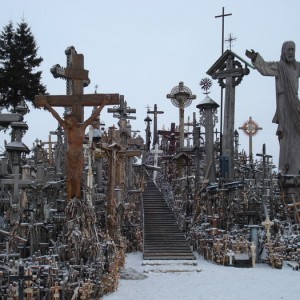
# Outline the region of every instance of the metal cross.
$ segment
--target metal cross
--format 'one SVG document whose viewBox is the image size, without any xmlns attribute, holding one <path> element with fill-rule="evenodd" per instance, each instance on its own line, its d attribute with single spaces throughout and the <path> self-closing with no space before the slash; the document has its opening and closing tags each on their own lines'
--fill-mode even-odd
<svg viewBox="0 0 300 300">
<path fill-rule="evenodd" d="M 235 40 L 238 38 L 234 37 L 231 33 L 227 36 L 229 37 L 224 41 L 227 42 L 229 45 L 229 50 L 231 50 L 233 41 L 237 41 Z"/>
<path fill-rule="evenodd" d="M 222 45 L 221 43 L 222 47 L 222 52 L 221 54 L 225 53 L 224 52 L 224 19 L 226 16 L 230 16 L 232 15 L 231 13 L 227 14 L 225 14 L 224 9 L 224 7 L 222 7 L 222 14 L 214 17 L 217 18 L 221 17 L 222 19 Z"/>
</svg>

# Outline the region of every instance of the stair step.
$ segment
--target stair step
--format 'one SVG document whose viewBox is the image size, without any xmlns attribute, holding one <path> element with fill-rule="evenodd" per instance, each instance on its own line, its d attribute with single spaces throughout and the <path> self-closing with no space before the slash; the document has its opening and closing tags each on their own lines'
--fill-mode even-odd
<svg viewBox="0 0 300 300">
<path fill-rule="evenodd" d="M 159 260 L 176 259 L 181 259 L 194 260 L 195 257 L 183 233 L 179 229 L 174 214 L 167 204 L 163 196 L 163 195 L 152 181 L 148 181 L 145 189 L 143 195 L 144 223 L 144 259 L 155 259 Z"/>
</svg>

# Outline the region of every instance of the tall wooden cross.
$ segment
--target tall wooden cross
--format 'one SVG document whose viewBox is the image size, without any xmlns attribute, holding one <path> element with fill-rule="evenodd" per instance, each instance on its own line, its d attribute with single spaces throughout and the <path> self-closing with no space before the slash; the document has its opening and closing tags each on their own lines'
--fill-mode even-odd
<svg viewBox="0 0 300 300">
<path fill-rule="evenodd" d="M 119 94 L 83 94 L 83 89 L 89 82 L 88 71 L 84 69 L 84 55 L 76 53 L 75 48 L 72 52 L 67 52 L 71 59 L 71 65 L 64 68 L 60 67 L 59 65 L 55 65 L 51 70 L 55 79 L 59 77 L 68 80 L 72 83 L 72 95 L 56 95 L 52 96 L 48 95 L 41 95 L 35 96 L 35 103 L 37 107 L 42 107 L 45 100 L 53 107 L 68 107 L 72 109 L 72 113 L 75 114 L 79 123 L 82 123 L 84 118 L 84 106 L 100 106 L 107 98 L 110 102 L 106 105 L 115 105 L 119 104 Z"/>
<path fill-rule="evenodd" d="M 158 114 L 162 114 L 165 112 L 161 111 L 158 111 L 157 108 L 157 104 L 154 104 L 154 109 L 155 110 L 151 111 L 148 109 L 147 113 L 149 114 L 153 114 L 154 115 L 153 126 L 154 126 L 153 129 L 153 143 L 152 143 L 154 147 L 159 142 L 158 140 L 157 123 L 157 116 Z"/>
<path fill-rule="evenodd" d="M 67 79 L 72 86 L 72 95 L 56 96 L 40 95 L 35 97 L 35 103 L 38 108 L 44 106 L 59 120 L 63 121 L 53 108 L 54 107 L 68 107 L 72 109 L 72 115 L 76 118 L 78 130 L 74 130 L 75 128 L 73 124 L 69 129 L 70 136 L 67 136 L 68 147 L 72 143 L 68 141 L 72 138 L 73 150 L 68 149 L 67 160 L 69 162 L 73 160 L 76 154 L 81 147 L 83 153 L 83 145 L 79 141 L 75 142 L 77 133 L 77 138 L 81 139 L 82 129 L 79 125 L 86 125 L 87 123 L 83 124 L 84 118 L 84 106 L 98 106 L 100 110 L 105 105 L 110 105 L 119 104 L 119 94 L 95 94 L 83 95 L 83 87 L 89 84 L 88 72 L 84 68 L 83 54 L 77 54 L 73 47 L 71 51 L 66 52 L 69 62 L 66 68 L 62 68 L 58 65 L 54 66 L 51 70 L 55 78 L 59 77 Z M 75 197 L 73 196 L 79 197 L 81 187 L 79 183 L 81 180 L 78 175 L 74 175 L 74 172 L 78 172 L 82 173 L 83 164 L 83 160 L 81 156 L 76 167 L 76 163 L 70 163 L 67 167 L 67 183 L 68 199 Z"/>
<path fill-rule="evenodd" d="M 115 142 L 109 145 L 104 143 L 101 144 L 101 152 L 95 153 L 95 157 L 108 157 L 109 163 L 108 176 L 107 201 L 107 224 L 109 235 L 113 238 L 117 233 L 116 229 L 117 223 L 115 219 L 115 211 L 116 205 L 115 188 L 118 187 L 125 191 L 125 176 L 129 174 L 124 174 L 124 163 L 126 158 L 134 156 L 141 156 L 141 150 L 127 150 L 123 148 Z M 111 134 L 115 134 L 112 132 L 115 130 L 112 126 L 110 129 Z"/>
<path fill-rule="evenodd" d="M 242 59 L 233 52 L 229 50 L 226 50 L 223 55 L 219 58 L 207 72 L 213 79 L 217 79 L 221 87 L 225 89 L 225 98 L 224 121 L 224 128 L 222 133 L 221 131 L 222 136 L 221 151 L 222 151 L 221 156 L 225 156 L 223 161 L 228 161 L 228 166 L 224 167 L 225 164 L 221 166 L 222 172 L 222 177 L 229 178 L 233 178 L 234 174 L 234 149 L 235 103 L 235 87 L 240 84 L 244 76 L 250 73 L 249 67 L 253 66 Z M 246 64 L 243 68 L 242 63 Z"/>
</svg>

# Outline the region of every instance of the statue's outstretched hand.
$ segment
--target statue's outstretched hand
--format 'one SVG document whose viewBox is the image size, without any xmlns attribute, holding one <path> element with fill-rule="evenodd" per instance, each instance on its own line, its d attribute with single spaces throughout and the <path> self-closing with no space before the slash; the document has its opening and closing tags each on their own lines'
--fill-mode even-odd
<svg viewBox="0 0 300 300">
<path fill-rule="evenodd" d="M 256 60 L 255 59 L 257 55 L 257 54 L 252 48 L 250 52 L 250 50 L 246 50 L 245 55 L 252 60 Z"/>
</svg>

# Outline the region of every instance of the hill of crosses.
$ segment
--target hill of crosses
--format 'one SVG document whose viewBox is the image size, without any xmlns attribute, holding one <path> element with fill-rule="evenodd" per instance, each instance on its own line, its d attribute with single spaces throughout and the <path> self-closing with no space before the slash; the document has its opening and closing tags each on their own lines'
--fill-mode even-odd
<svg viewBox="0 0 300 300">
<path fill-rule="evenodd" d="M 190 89 L 181 82 L 174 86 L 165 100 L 179 109 L 179 122 L 171 122 L 164 128 L 158 128 L 157 122 L 164 114 L 156 104 L 140 114 L 145 114 L 145 138 L 130 126 L 130 119 L 136 119 L 136 109 L 128 107 L 125 95 L 104 93 L 84 94 L 83 90 L 89 83 L 88 71 L 84 69 L 84 55 L 77 53 L 73 46 L 66 49 L 67 65 L 63 67 L 56 65 L 50 70 L 57 80 L 64 79 L 67 85 L 67 95 L 35 95 L 35 106 L 47 109 L 59 126 L 49 130 L 49 141 L 36 140 L 31 150 L 22 141 L 23 136 L 31 133 L 25 120 L 30 117 L 25 101 L 21 100 L 14 112 L 0 115 L 0 125 L 11 133 L 11 140 L 6 143 L 0 158 L 0 299 L 98 299 L 107 294 L 116 291 L 125 262 L 125 253 L 142 251 L 144 260 L 196 260 L 195 252 L 215 265 L 251 268 L 259 263 L 268 264 L 270 268 L 281 269 L 285 260 L 294 269 L 299 269 L 300 257 L 299 211 L 300 207 L 300 175 L 287 172 L 278 173 L 264 144 L 256 158 L 252 153 L 252 140 L 260 128 L 251 117 L 239 128 L 249 136 L 249 153 L 239 150 L 239 142 L 234 120 L 235 90 L 253 66 L 230 50 L 225 51 L 216 61 L 200 84 L 204 92 L 203 99 L 198 101 Z M 209 89 L 213 80 L 217 80 L 224 92 L 222 131 L 218 126 L 217 112 L 220 106 L 209 97 Z M 117 127 L 102 124 L 101 113 L 104 109 L 113 114 L 117 121 Z M 185 108 L 191 105 L 195 107 L 192 119 L 185 117 Z M 83 112 L 85 107 L 93 107 L 92 113 L 86 117 Z M 65 111 L 61 116 L 56 110 L 62 106 Z M 256 57 L 251 56 L 253 64 Z"/>
</svg>

